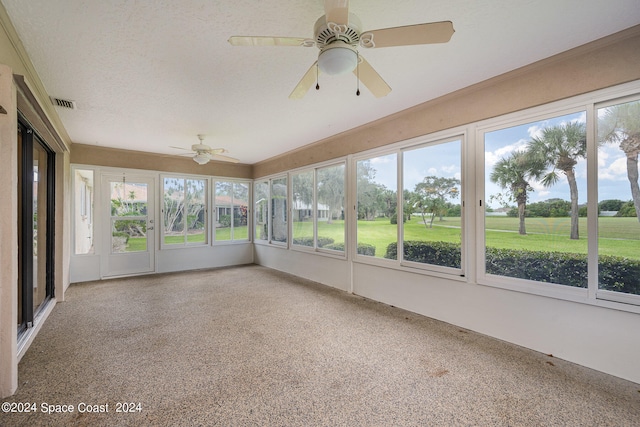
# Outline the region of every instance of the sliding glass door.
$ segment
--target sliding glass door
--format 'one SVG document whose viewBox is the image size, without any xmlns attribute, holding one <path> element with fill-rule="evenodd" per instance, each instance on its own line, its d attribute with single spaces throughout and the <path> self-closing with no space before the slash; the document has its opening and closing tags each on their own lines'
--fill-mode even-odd
<svg viewBox="0 0 640 427">
<path fill-rule="evenodd" d="M 17 323 L 19 334 L 33 326 L 35 317 L 47 301 L 54 296 L 54 277 L 53 273 L 54 259 L 54 242 L 53 238 L 54 222 L 54 154 L 26 122 L 20 121 L 18 127 L 19 160 L 18 158 L 19 186 L 18 196 L 19 200 L 19 255 L 18 259 L 20 271 L 18 282 L 18 314 Z"/>
</svg>

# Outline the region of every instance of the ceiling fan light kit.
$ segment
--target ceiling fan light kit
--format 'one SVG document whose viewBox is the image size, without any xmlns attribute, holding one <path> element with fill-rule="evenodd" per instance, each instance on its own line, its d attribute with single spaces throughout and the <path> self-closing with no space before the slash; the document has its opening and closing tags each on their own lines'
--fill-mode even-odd
<svg viewBox="0 0 640 427">
<path fill-rule="evenodd" d="M 196 135 L 200 141 L 200 143 L 192 145 L 190 150 L 180 147 L 170 147 L 186 151 L 190 151 L 194 154 L 192 158 L 197 164 L 202 165 L 207 164 L 210 160 L 215 160 L 224 162 L 239 163 L 238 159 L 222 155 L 222 153 L 226 153 L 228 151 L 223 148 L 212 148 L 204 143 L 205 134 Z"/>
<path fill-rule="evenodd" d="M 368 49 L 399 46 L 441 43 L 448 43 L 454 32 L 452 21 L 445 21 L 379 29 L 363 32 L 361 23 L 357 16 L 349 12 L 349 0 L 324 0 L 325 14 L 315 22 L 313 38 L 289 37 L 233 36 L 227 41 L 234 46 L 296 46 L 309 47 L 314 46 L 319 49 L 318 59 L 307 71 L 289 96 L 292 99 L 300 99 L 307 93 L 317 78 L 317 73 L 321 72 L 330 75 L 337 75 L 353 72 L 361 83 L 365 85 L 375 97 L 384 97 L 392 90 L 389 86 L 375 70 L 357 51 L 358 46 Z M 320 88 L 316 83 L 316 89 Z"/>
<path fill-rule="evenodd" d="M 209 155 L 205 153 L 199 152 L 193 158 L 194 161 L 200 165 L 203 165 L 209 162 L 210 161 L 210 157 Z"/>
<path fill-rule="evenodd" d="M 358 54 L 355 48 L 344 42 L 340 41 L 336 41 L 321 51 L 318 57 L 318 66 L 321 72 L 331 75 L 338 75 L 351 72 L 356 68 L 358 59 Z"/>
</svg>

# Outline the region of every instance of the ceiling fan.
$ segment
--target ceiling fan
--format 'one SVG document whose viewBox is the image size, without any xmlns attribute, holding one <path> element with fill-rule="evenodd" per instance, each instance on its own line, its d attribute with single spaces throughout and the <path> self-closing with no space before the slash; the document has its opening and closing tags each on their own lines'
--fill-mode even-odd
<svg viewBox="0 0 640 427">
<path fill-rule="evenodd" d="M 377 48 L 410 45 L 441 43 L 448 42 L 454 33 L 452 21 L 445 21 L 387 28 L 363 32 L 361 23 L 357 16 L 349 12 L 349 0 L 324 0 L 325 14 L 316 21 L 314 28 L 314 38 L 249 36 L 231 36 L 228 41 L 233 46 L 298 46 L 309 47 L 316 46 L 319 50 L 318 59 L 305 74 L 289 96 L 292 99 L 300 99 L 305 95 L 315 81 L 318 90 L 317 78 L 320 72 L 333 75 L 346 73 L 352 71 L 357 77 L 372 93 L 376 97 L 384 97 L 392 90 L 389 86 L 367 61 L 358 53 L 357 46 L 364 48 Z"/>
<path fill-rule="evenodd" d="M 200 134 L 196 136 L 200 139 L 200 143 L 192 145 L 190 150 L 180 147 L 169 147 L 172 148 L 190 151 L 194 154 L 193 160 L 200 165 L 203 165 L 207 163 L 211 160 L 215 160 L 227 162 L 238 163 L 240 160 L 233 158 L 221 154 L 229 152 L 223 148 L 212 148 L 203 143 L 205 136 L 206 135 Z M 192 155 L 190 153 L 184 155 Z"/>
</svg>

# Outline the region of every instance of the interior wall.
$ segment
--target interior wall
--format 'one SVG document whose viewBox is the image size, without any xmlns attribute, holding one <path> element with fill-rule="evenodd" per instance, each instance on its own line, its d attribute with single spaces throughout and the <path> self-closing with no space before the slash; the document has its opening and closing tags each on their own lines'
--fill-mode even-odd
<svg viewBox="0 0 640 427">
<path fill-rule="evenodd" d="M 251 165 L 211 161 L 204 165 L 199 165 L 193 161 L 191 157 L 186 157 L 156 154 L 130 150 L 125 150 L 80 144 L 73 144 L 71 152 L 71 163 L 76 164 L 124 168 L 176 173 L 218 176 L 233 178 L 244 178 L 251 179 L 253 174 Z"/>
<path fill-rule="evenodd" d="M 253 168 L 253 177 L 257 178 L 317 163 L 466 124 L 475 122 L 639 79 L 640 75 L 640 25 L 474 85 L 349 131 L 336 135 L 301 148 L 255 164 Z"/>
</svg>

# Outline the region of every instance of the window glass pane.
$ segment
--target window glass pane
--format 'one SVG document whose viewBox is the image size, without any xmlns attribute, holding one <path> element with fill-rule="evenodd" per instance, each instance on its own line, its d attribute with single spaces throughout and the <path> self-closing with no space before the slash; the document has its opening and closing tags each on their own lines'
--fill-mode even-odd
<svg viewBox="0 0 640 427">
<path fill-rule="evenodd" d="M 216 241 L 225 241 L 232 240 L 232 222 L 233 200 L 233 182 L 223 182 L 217 181 L 215 184 L 215 202 L 216 212 L 215 216 L 216 224 L 215 223 L 216 229 L 215 237 Z"/>
<path fill-rule="evenodd" d="M 111 182 L 111 216 L 127 216 L 146 215 L 147 209 L 147 183 Z"/>
<path fill-rule="evenodd" d="M 112 219 L 112 253 L 134 252 L 147 251 L 146 225 L 146 219 Z"/>
<path fill-rule="evenodd" d="M 331 166 L 317 169 L 317 207 L 316 211 L 317 215 L 317 230 L 318 228 L 317 247 L 335 250 L 344 252 L 345 233 L 344 199 L 345 195 L 345 164 Z"/>
<path fill-rule="evenodd" d="M 640 150 L 640 100 L 599 109 L 598 116 L 598 246 L 599 289 L 640 295 L 640 198 L 638 154 Z"/>
<path fill-rule="evenodd" d="M 254 239 L 257 241 L 268 241 L 268 216 L 269 194 L 269 185 L 267 181 L 254 182 L 255 230 L 255 234 Z"/>
<path fill-rule="evenodd" d="M 357 181 L 357 253 L 361 255 L 392 258 L 397 260 L 396 251 L 392 247 L 387 254 L 389 246 L 397 245 L 397 222 L 395 217 L 397 205 L 397 154 L 387 155 L 358 161 L 356 169 Z"/>
<path fill-rule="evenodd" d="M 163 222 L 164 244 L 185 244 L 184 227 L 184 180 L 180 178 L 169 177 L 165 177 L 163 191 Z"/>
<path fill-rule="evenodd" d="M 247 219 L 248 211 L 249 189 L 248 183 L 236 183 L 234 185 L 233 198 L 234 202 L 233 213 L 233 240 L 248 240 L 248 228 Z"/>
<path fill-rule="evenodd" d="M 586 163 L 586 114 L 581 112 L 486 133 L 484 138 L 485 148 L 485 273 L 584 288 L 587 284 Z"/>
<path fill-rule="evenodd" d="M 287 177 L 276 179 L 272 179 L 270 191 L 271 199 L 271 240 L 274 242 L 287 242 L 288 227 L 287 208 Z"/>
<path fill-rule="evenodd" d="M 94 254 L 93 239 L 93 213 L 94 203 L 93 199 L 94 191 L 94 170 L 86 170 L 76 169 L 74 175 L 74 197 L 75 203 L 74 207 L 75 219 L 75 254 Z"/>
<path fill-rule="evenodd" d="M 461 268 L 461 200 L 460 196 L 461 172 L 461 140 L 448 142 L 405 151 L 403 155 L 403 204 L 404 214 L 403 235 L 403 260 L 456 268 Z"/>
<path fill-rule="evenodd" d="M 206 243 L 206 181 L 201 179 L 186 179 L 186 186 L 185 200 L 187 235 L 187 243 Z"/>
<path fill-rule="evenodd" d="M 292 202 L 293 213 L 292 222 L 293 229 L 292 244 L 313 247 L 315 238 L 314 227 L 314 170 L 309 170 L 292 175 Z"/>
</svg>

